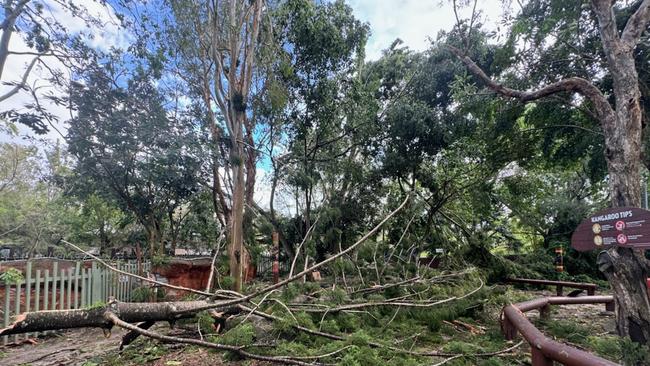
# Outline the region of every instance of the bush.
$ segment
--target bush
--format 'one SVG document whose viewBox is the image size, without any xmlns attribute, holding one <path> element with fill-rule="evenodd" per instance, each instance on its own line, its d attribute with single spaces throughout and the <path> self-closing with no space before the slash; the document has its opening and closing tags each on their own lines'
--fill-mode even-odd
<svg viewBox="0 0 650 366">
<path fill-rule="evenodd" d="M 233 287 L 235 283 L 235 279 L 233 277 L 229 276 L 225 276 L 221 278 L 220 277 L 219 283 L 222 289 L 229 290 L 231 290 Z"/>
<path fill-rule="evenodd" d="M 11 284 L 15 284 L 19 282 L 24 280 L 23 274 L 20 270 L 13 268 L 8 268 L 7 270 L 1 273 L 0 274 L 0 281 Z"/>
</svg>

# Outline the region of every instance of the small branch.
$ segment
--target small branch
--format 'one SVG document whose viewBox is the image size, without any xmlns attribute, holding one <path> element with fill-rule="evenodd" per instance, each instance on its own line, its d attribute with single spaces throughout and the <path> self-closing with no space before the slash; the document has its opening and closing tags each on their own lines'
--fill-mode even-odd
<svg viewBox="0 0 650 366">
<path fill-rule="evenodd" d="M 305 235 L 303 239 L 297 248 L 291 265 L 289 273 L 289 277 L 292 277 L 299 254 L 302 247 L 306 242 L 309 238 L 314 229 L 316 224 L 320 218 L 320 214 L 314 222 L 310 227 L 308 231 Z"/>
<path fill-rule="evenodd" d="M 161 286 L 178 290 L 185 291 L 197 294 L 211 297 L 216 295 L 213 293 L 202 291 L 180 286 L 178 286 L 160 282 L 152 279 L 141 276 L 128 272 L 123 271 L 112 266 L 98 257 L 82 249 L 76 245 L 65 240 L 60 241 L 87 255 L 114 272 L 118 273 Z M 230 291 L 225 291 L 229 294 L 234 295 L 241 297 L 242 295 L 238 293 Z"/>
<path fill-rule="evenodd" d="M 643 2 L 636 11 L 629 19 L 622 33 L 621 40 L 625 46 L 629 47 L 630 49 L 635 47 L 644 31 L 645 32 L 650 21 L 650 0 L 644 0 Z"/>
<path fill-rule="evenodd" d="M 292 359 L 288 357 L 272 356 L 267 356 L 259 355 L 244 351 L 245 346 L 234 346 L 215 343 L 200 340 L 168 336 L 144 329 L 138 327 L 122 320 L 113 313 L 108 311 L 105 315 L 106 320 L 122 328 L 139 333 L 142 335 L 165 342 L 181 343 L 186 344 L 191 344 L 209 348 L 234 352 L 243 357 L 253 359 L 264 361 L 286 364 L 309 366 L 316 365 L 313 363 L 307 363 Z"/>
</svg>

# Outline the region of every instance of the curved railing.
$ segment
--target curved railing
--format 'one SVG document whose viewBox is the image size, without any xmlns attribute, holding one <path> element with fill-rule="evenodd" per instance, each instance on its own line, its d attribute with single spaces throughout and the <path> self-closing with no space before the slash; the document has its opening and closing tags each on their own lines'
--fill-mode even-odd
<svg viewBox="0 0 650 366">
<path fill-rule="evenodd" d="M 501 322 L 502 333 L 506 339 L 512 340 L 519 332 L 530 345 L 532 366 L 552 366 L 554 361 L 570 366 L 582 366 L 619 365 L 613 362 L 551 339 L 538 330 L 526 317 L 525 313 L 532 310 L 539 310 L 542 318 L 548 317 L 551 305 L 584 304 L 605 304 L 607 311 L 614 311 L 614 301 L 613 296 L 585 296 L 581 297 L 544 297 L 506 306 L 502 309 Z"/>
</svg>

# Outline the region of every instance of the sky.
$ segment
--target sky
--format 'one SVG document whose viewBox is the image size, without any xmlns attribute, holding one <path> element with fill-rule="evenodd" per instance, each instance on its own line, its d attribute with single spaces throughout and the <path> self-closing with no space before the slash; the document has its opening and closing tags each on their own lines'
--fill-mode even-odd
<svg viewBox="0 0 650 366">
<path fill-rule="evenodd" d="M 381 51 L 389 47 L 395 39 L 400 38 L 408 48 L 421 52 L 430 46 L 429 38 L 434 39 L 441 30 L 451 30 L 456 23 L 456 19 L 451 0 L 348 0 L 347 2 L 352 8 L 355 16 L 362 21 L 369 23 L 372 33 L 366 48 L 366 55 L 369 60 L 377 60 L 381 55 Z M 504 8 L 503 0 L 478 0 L 477 7 L 482 13 L 482 19 L 488 29 L 494 29 L 502 16 Z M 472 9 L 468 7 L 462 7 L 459 12 L 459 19 L 466 19 L 470 17 Z"/>
<path fill-rule="evenodd" d="M 451 30 L 456 22 L 451 0 L 347 0 L 357 18 L 369 24 L 371 33 L 366 49 L 366 60 L 376 60 L 381 56 L 381 52 L 392 44 L 395 39 L 400 38 L 408 48 L 418 51 L 423 51 L 431 45 L 429 39 L 434 39 L 441 30 Z M 88 12 L 102 20 L 102 26 L 88 28 L 86 24 L 63 9 L 54 0 L 37 0 L 45 4 L 49 15 L 55 18 L 71 32 L 84 34 L 88 44 L 100 50 L 107 50 L 112 47 L 125 48 L 134 37 L 127 31 L 119 27 L 113 10 L 95 1 L 87 0 L 73 0 L 75 4 L 86 8 Z M 478 0 L 477 10 L 482 12 L 481 20 L 487 29 L 496 29 L 496 25 L 507 8 L 501 0 Z M 31 60 L 31 56 L 13 55 L 8 58 L 2 78 L 2 83 L 19 81 L 24 70 Z M 32 102 L 31 96 L 26 92 L 21 92 L 0 104 L 0 110 L 19 109 L 24 105 Z M 47 76 L 47 71 L 41 66 L 37 66 L 28 79 L 29 84 L 41 86 L 41 93 L 47 93 L 53 90 L 43 79 Z M 260 190 L 257 195 L 260 202 L 268 202 L 269 191 L 264 188 L 266 171 L 262 168 L 258 172 Z M 10 51 L 29 51 L 27 44 L 20 36 L 14 35 L 11 40 Z M 48 109 L 63 121 L 69 119 L 69 111 L 62 107 L 50 104 Z M 45 58 L 48 67 L 64 70 L 60 63 L 54 58 Z M 21 137 L 10 136 L 0 131 L 0 142 L 20 141 Z M 459 9 L 459 18 L 464 19 L 470 18 L 472 9 L 468 7 Z M 57 131 L 52 130 L 46 137 L 51 140 L 61 139 Z M 0 84 L 0 95 L 12 86 Z M 65 135 L 65 126 L 59 122 L 58 129 Z M 29 129 L 21 128 L 21 134 L 31 135 Z M 293 205 L 291 197 L 286 204 Z M 459 4 L 468 0 L 458 0 Z M 277 202 L 281 205 L 286 202 Z"/>
</svg>

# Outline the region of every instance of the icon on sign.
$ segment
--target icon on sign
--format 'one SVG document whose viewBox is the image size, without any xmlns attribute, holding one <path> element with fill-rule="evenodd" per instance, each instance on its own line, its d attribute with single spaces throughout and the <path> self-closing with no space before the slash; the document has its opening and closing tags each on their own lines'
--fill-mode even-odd
<svg viewBox="0 0 650 366">
<path fill-rule="evenodd" d="M 615 226 L 618 231 L 622 231 L 626 226 L 624 221 L 617 221 L 615 224 Z"/>
<path fill-rule="evenodd" d="M 626 235 L 624 234 L 619 234 L 617 237 L 617 242 L 620 244 L 626 244 L 628 239 Z"/>
<path fill-rule="evenodd" d="M 602 230 L 601 225 L 597 223 L 592 226 L 592 230 L 594 234 L 599 234 Z"/>
<path fill-rule="evenodd" d="M 603 240 L 601 236 L 597 235 L 594 238 L 594 244 L 597 246 L 601 246 L 603 244 Z"/>
</svg>

